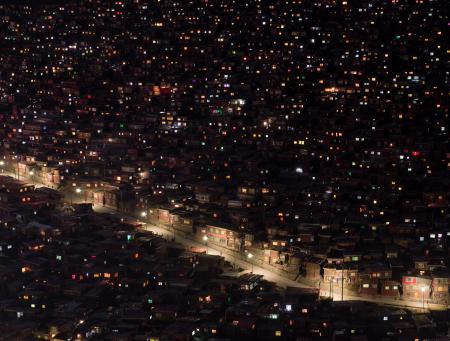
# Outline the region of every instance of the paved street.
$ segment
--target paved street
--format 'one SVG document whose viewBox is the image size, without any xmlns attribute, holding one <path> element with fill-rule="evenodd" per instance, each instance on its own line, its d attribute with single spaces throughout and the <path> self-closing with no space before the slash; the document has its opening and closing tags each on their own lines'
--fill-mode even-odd
<svg viewBox="0 0 450 341">
<path fill-rule="evenodd" d="M 36 188 L 45 187 L 43 184 L 36 181 L 31 177 L 23 178 L 25 177 L 21 176 L 19 178 L 20 181 L 24 181 L 29 183 L 35 185 Z M 17 174 L 17 173 L 6 170 L 3 167 L 0 172 L 0 175 L 9 176 L 14 177 L 12 178 L 18 179 Z"/>
<path fill-rule="evenodd" d="M 344 301 L 352 300 L 369 302 L 388 305 L 413 308 L 422 308 L 422 302 L 406 302 L 394 299 L 361 297 L 348 294 L 347 290 L 344 290 Z M 267 280 L 272 281 L 283 287 L 313 288 L 312 287 L 283 277 L 272 272 L 257 265 L 253 264 L 253 273 L 263 275 Z M 220 255 L 224 256 L 226 260 L 239 266 L 245 269 L 251 269 L 252 265 L 250 262 L 234 257 L 224 252 L 219 251 L 217 246 L 208 244 L 208 254 Z M 147 224 L 145 229 L 164 236 L 167 238 L 172 238 L 173 234 L 172 232 L 164 228 L 149 224 Z M 204 244 L 186 238 L 178 234 L 175 234 L 176 241 L 190 247 L 204 247 Z M 335 289 L 333 293 L 333 301 L 342 301 L 341 290 Z M 443 306 L 433 305 L 424 304 L 426 308 L 437 309 L 443 309 Z M 329 291 L 322 289 L 320 294 L 325 297 L 330 297 Z"/>
<path fill-rule="evenodd" d="M 192 247 L 207 248 L 208 254 L 215 255 L 221 255 L 229 262 L 242 268 L 250 270 L 252 266 L 251 263 L 229 254 L 229 250 L 220 251 L 219 247 L 208 244 L 201 243 L 185 237 L 178 233 L 175 233 L 175 241 L 184 245 L 189 248 Z M 308 286 L 285 278 L 277 275 L 256 265 L 253 265 L 253 272 L 264 276 L 267 280 L 276 282 L 281 286 L 303 287 L 307 288 Z M 173 231 L 168 229 L 141 221 L 139 222 L 144 225 L 144 229 L 146 230 L 162 236 L 167 239 L 173 238 Z M 119 215 L 115 210 L 97 205 L 93 208 L 98 212 L 109 213 Z M 135 219 L 128 216 L 127 219 Z"/>
</svg>

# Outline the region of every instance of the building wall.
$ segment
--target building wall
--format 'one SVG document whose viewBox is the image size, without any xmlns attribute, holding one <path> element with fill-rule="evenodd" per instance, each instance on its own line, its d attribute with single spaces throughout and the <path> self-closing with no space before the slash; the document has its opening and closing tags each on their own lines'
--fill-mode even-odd
<svg viewBox="0 0 450 341">
<path fill-rule="evenodd" d="M 402 280 L 403 294 L 403 299 L 415 300 L 419 301 L 423 299 L 426 301 L 430 298 L 431 288 L 431 279 L 421 277 L 409 276 L 403 276 Z M 422 289 L 424 290 L 422 293 Z"/>
<path fill-rule="evenodd" d="M 380 290 L 380 292 L 382 296 L 393 297 L 400 297 L 400 283 L 394 281 L 384 280 L 385 281 L 381 281 Z"/>
<path fill-rule="evenodd" d="M 435 277 L 432 280 L 432 289 L 431 287 L 432 293 L 431 298 L 434 303 L 443 304 L 447 304 L 449 299 L 449 287 L 448 283 L 449 281 L 447 277 L 441 277 L 443 278 Z"/>
</svg>

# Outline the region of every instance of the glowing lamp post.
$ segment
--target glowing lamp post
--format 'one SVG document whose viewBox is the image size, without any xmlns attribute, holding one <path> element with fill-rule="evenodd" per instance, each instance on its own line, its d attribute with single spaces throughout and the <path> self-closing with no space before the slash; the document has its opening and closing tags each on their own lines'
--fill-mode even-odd
<svg viewBox="0 0 450 341">
<path fill-rule="evenodd" d="M 253 255 L 252 253 L 248 253 L 247 256 L 248 259 L 251 265 L 251 271 L 253 274 L 253 263 L 252 261 Z"/>
<path fill-rule="evenodd" d="M 75 192 L 78 196 L 82 191 L 81 188 L 77 187 L 75 190 Z"/>
<path fill-rule="evenodd" d="M 203 238 L 202 238 L 205 244 L 206 248 L 206 254 L 208 254 L 208 245 L 207 247 L 208 236 L 204 235 Z"/>
<path fill-rule="evenodd" d="M 29 176 L 32 183 L 34 186 L 34 171 L 30 170 L 32 171 L 29 171 Z"/>
<path fill-rule="evenodd" d="M 424 300 L 426 288 L 424 287 L 421 288 L 422 294 L 422 306 L 423 310 L 425 309 L 424 306 Z"/>
</svg>

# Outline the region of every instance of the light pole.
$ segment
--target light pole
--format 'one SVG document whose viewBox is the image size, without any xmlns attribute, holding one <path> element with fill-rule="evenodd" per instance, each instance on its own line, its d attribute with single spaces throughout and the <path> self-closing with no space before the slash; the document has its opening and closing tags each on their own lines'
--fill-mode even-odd
<svg viewBox="0 0 450 341">
<path fill-rule="evenodd" d="M 172 236 L 172 241 L 175 241 L 175 230 L 173 222 L 171 222 Z"/>
<path fill-rule="evenodd" d="M 253 257 L 253 254 L 252 253 L 248 253 L 247 256 L 248 259 L 251 264 L 251 273 L 253 273 L 253 262 L 251 261 Z"/>
<path fill-rule="evenodd" d="M 75 190 L 76 194 L 80 194 L 82 192 L 81 188 L 78 188 L 78 186 Z"/>
<path fill-rule="evenodd" d="M 124 210 L 123 203 L 122 190 L 123 189 L 119 188 L 120 197 L 119 208 L 120 206 L 121 218 L 122 223 L 123 221 Z"/>
<path fill-rule="evenodd" d="M 206 254 L 208 254 L 208 245 L 207 247 L 208 236 L 204 235 L 203 238 L 202 238 L 205 244 L 206 248 Z"/>
<path fill-rule="evenodd" d="M 421 288 L 422 294 L 422 306 L 423 310 L 425 310 L 424 305 L 424 297 L 426 288 L 424 287 Z"/>
<path fill-rule="evenodd" d="M 29 174 L 32 185 L 36 184 L 35 183 L 34 180 L 34 171 L 30 170 L 32 171 L 29 171 Z"/>
<path fill-rule="evenodd" d="M 17 175 L 17 180 L 20 181 L 20 177 L 19 166 L 19 161 L 17 157 L 17 154 L 15 157 L 16 161 Z"/>
<path fill-rule="evenodd" d="M 334 292 L 334 276 L 330 276 L 330 297 L 333 302 L 334 297 L 333 299 L 334 294 L 333 296 Z"/>
<path fill-rule="evenodd" d="M 141 212 L 140 215 L 144 221 L 143 227 L 144 231 L 147 227 L 146 225 L 147 221 L 147 211 L 145 210 Z"/>
</svg>

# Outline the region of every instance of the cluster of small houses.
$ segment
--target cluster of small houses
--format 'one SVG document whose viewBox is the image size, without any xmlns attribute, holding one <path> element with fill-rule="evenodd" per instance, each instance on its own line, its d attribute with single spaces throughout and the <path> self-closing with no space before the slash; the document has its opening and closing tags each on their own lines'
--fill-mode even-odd
<svg viewBox="0 0 450 341">
<path fill-rule="evenodd" d="M 5 339 L 88 340 L 94 337 L 115 340 L 197 340 L 216 338 L 236 339 L 291 340 L 301 336 L 306 339 L 361 340 L 396 335 L 403 341 L 425 336 L 446 335 L 449 326 L 444 311 L 413 313 L 403 309 L 385 307 L 365 302 L 334 302 L 319 299 L 320 290 L 289 287 L 283 290 L 259 275 L 234 270 L 219 256 L 194 251 L 145 231 L 138 231 L 139 221 L 121 221 L 118 216 L 93 212 L 90 204 L 76 204 L 45 212 L 40 207 L 36 216 L 32 210 L 22 210 L 22 216 L 8 219 L 9 224 L 0 230 L 0 330 Z M 2 210 L 1 223 L 6 222 L 7 214 Z M 326 276 L 332 276 L 324 267 Z M 334 276 L 340 275 L 335 268 Z"/>
<path fill-rule="evenodd" d="M 204 240 L 202 236 L 206 236 L 209 244 L 235 252 L 238 256 L 251 251 L 260 266 L 266 264 L 281 271 L 286 276 L 321 288 L 327 295 L 340 297 L 342 287 L 353 294 L 368 297 L 380 297 L 437 304 L 445 306 L 448 304 L 450 275 L 447 266 L 447 255 L 444 253 L 426 256 L 415 255 L 404 257 L 408 250 L 400 244 L 390 243 L 379 248 L 368 249 L 357 251 L 343 248 L 339 249 L 339 245 L 314 248 L 296 245 L 291 241 L 298 238 L 307 243 L 313 243 L 321 233 L 331 238 L 331 231 L 322 230 L 317 234 L 317 227 L 302 228 L 302 232 L 287 238 L 269 234 L 268 241 L 261 241 L 253 234 L 215 225 L 206 221 L 195 230 L 192 219 L 182 217 L 179 211 L 160 208 L 150 209 L 151 215 L 147 217 L 151 222 L 164 225 L 168 228 L 187 235 L 191 234 L 199 241 Z M 439 231 L 420 231 L 426 237 L 430 246 L 435 242 L 442 249 L 450 237 L 450 230 Z M 373 246 L 374 236 L 370 234 L 367 238 L 368 245 Z M 423 242 L 424 238 L 419 236 L 417 240 Z"/>
<path fill-rule="evenodd" d="M 371 297 L 380 297 L 447 305 L 449 297 L 449 276 L 446 265 L 446 252 L 435 252 L 444 250 L 450 231 L 443 229 L 433 231 L 414 229 L 414 239 L 430 249 L 424 255 L 415 255 L 409 256 L 414 249 L 408 249 L 408 235 L 403 235 L 401 229 L 392 235 L 392 229 L 384 232 L 381 239 L 390 241 L 380 245 L 376 245 L 374 233 L 362 234 L 358 236 L 350 228 L 344 229 L 331 225 L 299 225 L 296 233 L 289 233 L 280 229 L 267 229 L 267 238 L 262 238 L 260 234 L 251 232 L 247 229 L 240 231 L 222 224 L 217 220 L 202 218 L 198 213 L 178 208 L 165 207 L 161 205 L 143 210 L 137 209 L 132 213 L 144 220 L 164 226 L 175 233 L 202 241 L 206 235 L 209 244 L 233 252 L 238 258 L 250 251 L 255 256 L 252 261 L 276 271 L 292 279 L 305 282 L 321 289 L 324 295 L 339 297 L 342 288 L 354 294 Z M 38 207 L 61 200 L 62 193 L 43 187 L 39 188 L 3 175 L 0 179 L 3 189 L 0 193 L 0 201 L 19 204 L 32 207 Z M 365 245 L 364 249 L 355 250 L 357 239 Z"/>
</svg>

